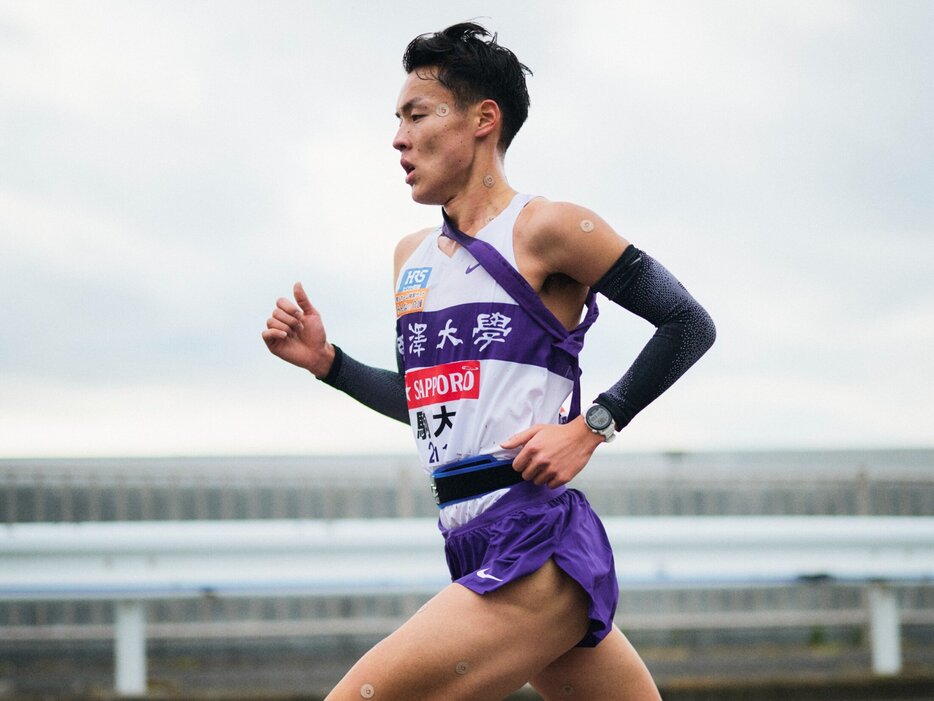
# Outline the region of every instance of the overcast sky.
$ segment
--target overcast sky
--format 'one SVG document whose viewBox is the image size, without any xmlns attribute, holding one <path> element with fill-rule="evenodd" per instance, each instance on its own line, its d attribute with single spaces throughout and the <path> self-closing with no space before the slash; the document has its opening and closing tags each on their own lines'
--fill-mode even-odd
<svg viewBox="0 0 934 701">
<path fill-rule="evenodd" d="M 608 451 L 808 447 L 934 446 L 934 50 L 934 2 L 515 2 L 49 2 L 3 0 L 0 11 L 0 457 L 414 451 L 408 427 L 378 416 L 267 353 L 259 335 L 276 299 L 301 279 L 327 322 L 331 338 L 362 361 L 389 367 L 393 362 L 392 250 L 399 236 L 439 221 L 439 210 L 412 204 L 392 142 L 403 49 L 412 36 L 478 17 L 533 70 L 531 116 L 507 155 L 507 175 L 515 189 L 590 206 L 629 239 L 667 265 L 709 310 L 718 324 L 718 344 L 676 386 L 637 417 Z M 649 325 L 606 302 L 583 355 L 585 401 L 617 380 L 653 331 Z"/>
</svg>

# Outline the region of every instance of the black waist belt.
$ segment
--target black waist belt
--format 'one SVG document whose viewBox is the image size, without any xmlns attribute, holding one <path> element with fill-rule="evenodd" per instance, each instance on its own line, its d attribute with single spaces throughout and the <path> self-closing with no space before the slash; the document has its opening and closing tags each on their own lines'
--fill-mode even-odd
<svg viewBox="0 0 934 701">
<path fill-rule="evenodd" d="M 522 482 L 522 475 L 513 469 L 511 460 L 498 459 L 488 455 L 481 455 L 445 465 L 431 474 L 431 490 L 437 504 L 441 507 L 481 495 Z"/>
</svg>

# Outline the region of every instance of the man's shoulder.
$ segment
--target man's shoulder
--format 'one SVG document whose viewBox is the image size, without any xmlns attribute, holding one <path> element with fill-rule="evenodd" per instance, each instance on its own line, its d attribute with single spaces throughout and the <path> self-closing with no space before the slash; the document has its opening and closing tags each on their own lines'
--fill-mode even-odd
<svg viewBox="0 0 934 701">
<path fill-rule="evenodd" d="M 396 246 L 394 257 L 394 265 L 397 274 L 402 265 L 422 242 L 436 227 L 427 227 L 402 237 L 399 241 Z"/>
<path fill-rule="evenodd" d="M 584 229 L 588 226 L 585 222 L 594 220 L 595 216 L 592 211 L 580 205 L 564 201 L 552 201 L 539 196 L 529 201 L 520 216 L 519 224 L 524 233 L 530 240 L 547 244 L 556 237 L 561 237 L 576 233 L 583 223 Z"/>
<path fill-rule="evenodd" d="M 538 269 L 546 274 L 563 274 L 585 285 L 590 285 L 598 279 L 621 254 L 629 243 L 616 233 L 611 226 L 591 209 L 571 202 L 553 201 L 537 198 L 529 202 L 521 220 L 517 223 L 514 240 L 518 257 L 525 260 L 527 269 Z"/>
<path fill-rule="evenodd" d="M 397 248 L 410 247 L 415 247 L 423 241 L 426 236 L 437 227 L 427 227 L 408 234 L 402 237 L 397 244 Z"/>
</svg>

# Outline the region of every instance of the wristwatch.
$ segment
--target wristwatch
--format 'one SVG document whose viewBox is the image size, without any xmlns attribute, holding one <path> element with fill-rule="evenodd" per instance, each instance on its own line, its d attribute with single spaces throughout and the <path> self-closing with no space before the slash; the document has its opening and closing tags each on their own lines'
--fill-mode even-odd
<svg viewBox="0 0 934 701">
<path fill-rule="evenodd" d="M 608 409 L 602 405 L 595 403 L 588 408 L 584 415 L 584 419 L 587 426 L 593 433 L 603 436 L 605 442 L 611 442 L 616 436 L 616 430 L 614 418 Z"/>
</svg>

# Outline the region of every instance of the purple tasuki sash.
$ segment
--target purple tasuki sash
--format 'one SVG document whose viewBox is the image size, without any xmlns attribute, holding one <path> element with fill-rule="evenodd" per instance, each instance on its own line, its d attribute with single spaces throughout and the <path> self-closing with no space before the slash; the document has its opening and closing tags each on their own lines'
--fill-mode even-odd
<svg viewBox="0 0 934 701">
<path fill-rule="evenodd" d="M 489 243 L 466 234 L 455 227 L 442 207 L 443 220 L 443 234 L 465 248 L 486 271 L 526 312 L 552 339 L 552 347 L 562 351 L 567 355 L 573 374 L 573 388 L 568 416 L 568 422 L 580 414 L 581 397 L 579 355 L 583 346 L 585 334 L 599 314 L 594 291 L 589 290 L 585 303 L 587 311 L 583 320 L 572 331 L 568 331 L 544 304 L 537 293 L 523 276 Z"/>
</svg>

